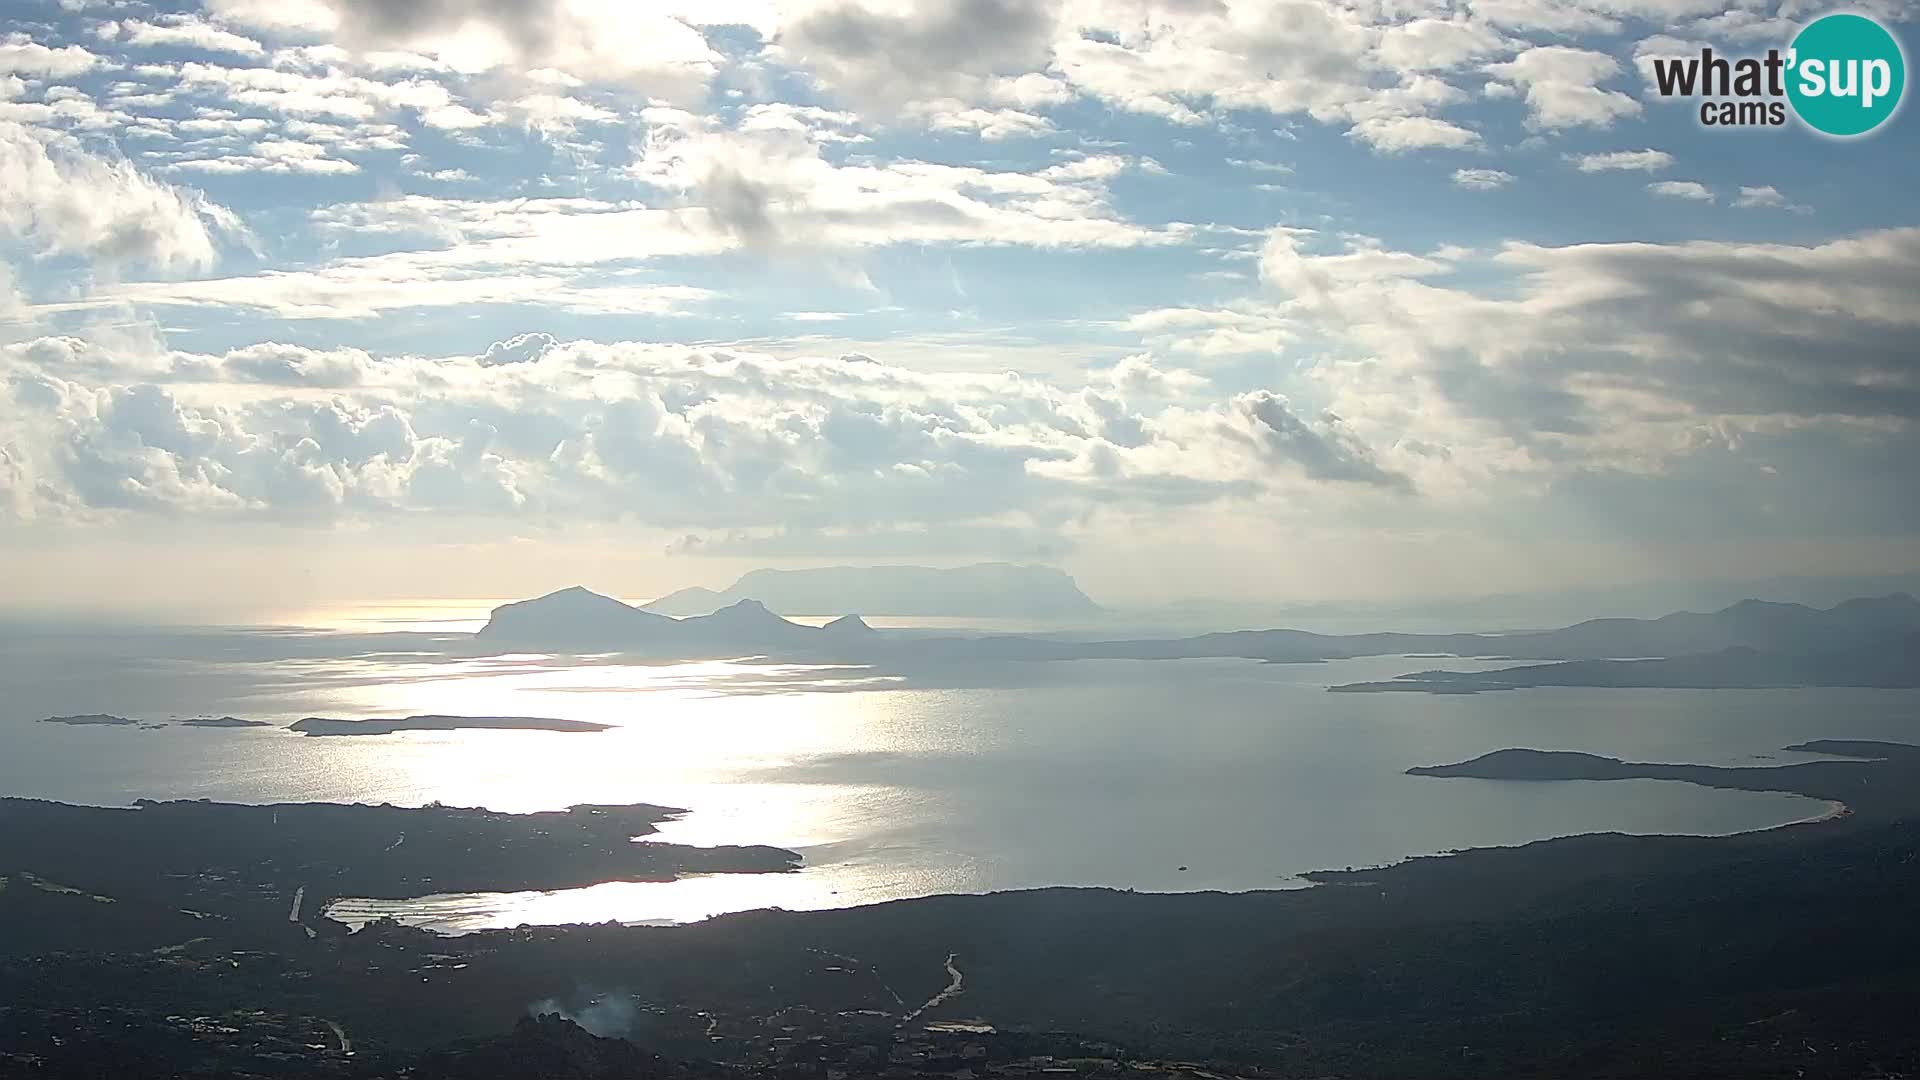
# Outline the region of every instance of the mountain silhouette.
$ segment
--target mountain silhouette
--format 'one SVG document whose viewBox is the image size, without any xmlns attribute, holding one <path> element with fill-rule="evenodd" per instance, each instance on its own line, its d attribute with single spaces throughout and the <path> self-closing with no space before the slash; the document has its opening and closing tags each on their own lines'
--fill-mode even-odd
<svg viewBox="0 0 1920 1080">
<path fill-rule="evenodd" d="M 1920 633 L 1892 633 L 1864 642 L 1856 642 L 1841 648 L 1801 652 L 1764 651 L 1744 644 L 1708 653 L 1655 659 L 1567 661 L 1469 673 L 1439 670 L 1408 674 L 1389 681 L 1352 684 L 1331 688 L 1343 692 L 1408 691 L 1453 694 L 1547 686 L 1704 689 L 1814 687 L 1920 688 Z"/>
<path fill-rule="evenodd" d="M 935 636 L 873 630 L 858 616 L 845 616 L 819 628 L 785 620 L 757 600 L 740 600 L 709 615 L 672 618 L 576 587 L 496 609 L 477 639 L 483 644 L 574 652 L 630 652 L 693 659 L 748 653 L 873 663 L 923 664 L 1090 659 L 1242 658 L 1278 662 L 1304 662 L 1388 655 L 1426 654 L 1569 662 L 1485 674 L 1507 677 L 1506 682 L 1442 671 L 1423 673 L 1424 686 L 1401 680 L 1342 689 L 1427 689 L 1439 692 L 1467 692 L 1521 685 L 1652 685 L 1697 686 L 1835 685 L 1909 685 L 1914 642 L 1920 639 L 1920 601 L 1907 594 L 1850 600 L 1825 609 L 1748 599 L 1711 613 L 1676 613 L 1651 620 L 1599 619 L 1557 629 L 1506 633 L 1325 635 L 1290 629 L 1230 631 L 1182 638 L 1092 641 L 1015 635 Z"/>
<path fill-rule="evenodd" d="M 484 643 L 558 650 L 664 652 L 690 657 L 692 650 L 716 654 L 746 650 L 800 648 L 848 635 L 847 619 L 836 620 L 831 636 L 824 629 L 794 623 L 775 614 L 757 600 L 740 600 L 708 615 L 680 618 L 661 615 L 575 585 L 537 598 L 496 607 L 476 638 Z M 857 617 L 849 616 L 863 631 L 868 629 Z"/>
</svg>

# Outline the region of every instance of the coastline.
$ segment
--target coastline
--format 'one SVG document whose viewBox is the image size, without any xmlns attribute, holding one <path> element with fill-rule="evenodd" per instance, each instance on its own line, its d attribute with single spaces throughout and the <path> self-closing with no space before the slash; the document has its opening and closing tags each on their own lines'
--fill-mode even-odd
<svg viewBox="0 0 1920 1080">
<path fill-rule="evenodd" d="M 928 1036 L 916 1026 L 959 1019 L 1022 1039 L 1059 1032 L 1167 1060 L 1256 1061 L 1290 1075 L 1473 1077 L 1512 1074 L 1514 1061 L 1549 1061 L 1548 1076 L 1620 1075 L 1606 1049 L 1629 1043 L 1679 1057 L 1634 1075 L 1692 1074 L 1693 1054 L 1725 1062 L 1716 1075 L 1752 1075 L 1740 1054 L 1774 1045 L 1773 1033 L 1747 1021 L 1850 1002 L 1883 989 L 1852 966 L 1861 954 L 1920 965 L 1920 944 L 1905 916 L 1920 899 L 1918 747 L 1848 744 L 1873 758 L 1745 770 L 1611 763 L 1625 773 L 1695 770 L 1707 785 L 1824 791 L 1828 808 L 1814 823 L 1720 836 L 1589 834 L 1412 859 L 1380 869 L 1311 875 L 1349 888 L 1163 894 L 1068 888 L 932 896 L 823 911 L 750 910 L 674 927 L 599 925 L 531 926 L 444 936 L 377 921 L 352 934 L 327 920 L 288 921 L 295 894 L 303 916 L 335 888 L 277 873 L 270 888 L 115 864 L 106 845 L 137 812 L 36 806 L 49 829 L 0 831 L 0 864 L 25 867 L 65 854 L 65 867 L 0 891 L 0 917 L 36 932 L 0 939 L 0 994 L 49 1030 L 94 1031 L 94 1047 L 143 1040 L 178 1016 L 230 1017 L 228 1026 L 306 1031 L 336 1023 L 379 1077 L 459 1040 L 500 1038 L 533 1008 L 588 1018 L 610 999 L 633 1005 L 629 1037 L 675 1059 L 778 1063 L 781 1047 L 803 1037 L 821 1046 L 891 1046 Z M 1640 994 L 1594 997 L 1592 988 L 1635 987 L 1680 960 L 1689 978 L 1642 1012 Z M 1705 939 L 1773 944 L 1761 977 L 1733 950 L 1698 952 Z M 964 971 L 964 993 L 905 1019 L 956 981 Z M 26 1052 L 67 1061 L 74 1051 L 34 1042 Z M 1843 812 L 1836 805 L 1848 785 L 1869 795 Z M 1822 912 L 1817 941 L 1804 932 L 1807 910 Z"/>
</svg>

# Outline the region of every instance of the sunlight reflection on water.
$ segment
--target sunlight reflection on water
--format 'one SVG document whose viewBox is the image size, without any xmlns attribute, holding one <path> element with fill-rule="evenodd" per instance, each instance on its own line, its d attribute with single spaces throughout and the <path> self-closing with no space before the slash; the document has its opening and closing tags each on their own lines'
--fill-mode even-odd
<svg viewBox="0 0 1920 1080">
<path fill-rule="evenodd" d="M 1761 828 L 1815 815 L 1824 807 L 1796 796 L 1723 791 L 1650 781 L 1521 785 L 1406 777 L 1402 770 L 1520 744 L 1659 760 L 1750 764 L 1789 743 L 1828 734 L 1912 740 L 1917 695 L 1882 692 L 1537 691 L 1467 698 L 1326 694 L 1326 684 L 1380 678 L 1434 663 L 1405 657 L 1299 666 L 1222 661 L 1052 663 L 893 674 L 857 667 L 734 660 L 651 664 L 530 654 L 466 658 L 404 647 L 343 658 L 163 660 L 123 665 L 87 685 L 33 681 L 52 665 L 15 665 L 19 689 L 68 712 L 111 711 L 156 718 L 216 711 L 285 722 L 304 716 L 391 717 L 420 713 L 552 717 L 610 724 L 607 732 L 425 731 L 378 737 L 303 738 L 281 729 L 88 729 L 39 724 L 1 701 L 0 792 L 123 806 L 135 797 L 442 803 L 524 812 L 585 803 L 656 803 L 689 809 L 647 839 L 696 845 L 771 844 L 802 854 L 798 873 L 703 876 L 665 883 L 612 882 L 577 890 L 343 902 L 343 921 L 388 914 L 445 931 L 571 921 L 680 922 L 753 907 L 819 908 L 939 893 L 1079 884 L 1161 891 L 1292 887 L 1305 870 L 1396 861 L 1410 855 L 1592 831 L 1719 833 Z M 1845 731 L 1822 730 L 1824 717 L 1843 717 Z"/>
</svg>

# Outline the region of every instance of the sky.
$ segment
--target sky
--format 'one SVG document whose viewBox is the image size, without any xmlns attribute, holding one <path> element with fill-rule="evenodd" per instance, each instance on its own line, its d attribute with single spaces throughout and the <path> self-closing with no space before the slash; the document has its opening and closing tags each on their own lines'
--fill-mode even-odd
<svg viewBox="0 0 1920 1080">
<path fill-rule="evenodd" d="M 1919 570 L 1920 228 L 1911 208 L 1920 155 L 1911 109 L 1860 140 L 1830 140 L 1802 126 L 1715 131 L 1652 87 L 1653 57 L 1782 48 L 1822 6 L 1681 0 L 425 0 L 9 0 L 0 48 L 0 606 L 250 617 L 332 603 L 525 595 L 578 582 L 637 600 L 764 566 L 998 560 L 1060 564 L 1101 601 L 1375 602 L 1670 580 Z M 1855 5 L 1910 42 L 1920 4 Z"/>
</svg>

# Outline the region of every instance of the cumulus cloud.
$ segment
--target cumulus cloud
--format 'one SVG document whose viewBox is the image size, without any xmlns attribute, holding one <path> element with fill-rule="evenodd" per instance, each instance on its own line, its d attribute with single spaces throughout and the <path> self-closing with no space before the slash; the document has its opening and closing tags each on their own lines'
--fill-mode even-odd
<svg viewBox="0 0 1920 1080">
<path fill-rule="evenodd" d="M 70 44 L 52 48 L 23 33 L 15 32 L 0 36 L 0 75 L 59 78 L 69 78 L 92 70 L 101 64 L 100 58 L 83 47 Z"/>
<path fill-rule="evenodd" d="M 493 342 L 479 360 L 480 365 L 484 367 L 531 362 L 538 359 L 556 345 L 556 340 L 550 335 L 543 333 L 526 333 L 501 341 Z"/>
<path fill-rule="evenodd" d="M 373 357 L 355 350 L 323 351 L 266 343 L 223 354 L 136 355 L 70 338 L 0 349 L 0 370 L 19 433 L 8 442 L 10 470 L 39 477 L 37 508 L 320 518 L 443 510 L 485 515 L 526 511 L 566 520 L 621 517 L 670 528 L 763 528 L 807 522 L 842 528 L 985 519 L 1114 503 L 1207 502 L 1265 491 L 1309 492 L 1322 483 L 1403 492 L 1409 483 L 1382 464 L 1361 435 L 1324 411 L 1303 419 L 1278 395 L 1256 393 L 1207 402 L 1205 379 L 1134 356 L 1080 388 L 1017 376 L 921 372 L 862 357 L 784 359 L 752 352 L 627 343 L 564 342 L 526 333 L 475 357 Z"/>
<path fill-rule="evenodd" d="M 162 270 L 207 268 L 215 262 L 220 237 L 245 235 L 237 216 L 197 192 L 155 180 L 123 159 L 106 159 L 52 135 L 0 120 L 0 189 L 8 193 L 0 202 L 0 232 L 20 238 L 42 255 L 75 255 L 109 268 L 137 263 Z"/>
<path fill-rule="evenodd" d="M 1597 51 L 1557 45 L 1530 47 L 1509 61 L 1486 66 L 1486 72 L 1520 86 L 1529 109 L 1528 123 L 1532 128 L 1552 130 L 1578 126 L 1607 127 L 1619 118 L 1635 115 L 1642 109 L 1638 101 L 1624 93 L 1599 86 L 1619 73 L 1619 63 L 1610 55 Z"/>
<path fill-rule="evenodd" d="M 1378 466 L 1371 451 L 1336 414 L 1324 412 L 1310 424 L 1293 413 L 1286 398 L 1268 391 L 1256 391 L 1234 399 L 1233 411 L 1243 420 L 1256 444 L 1269 459 L 1297 466 L 1315 479 L 1367 484 L 1409 491 L 1409 479 Z"/>
</svg>

